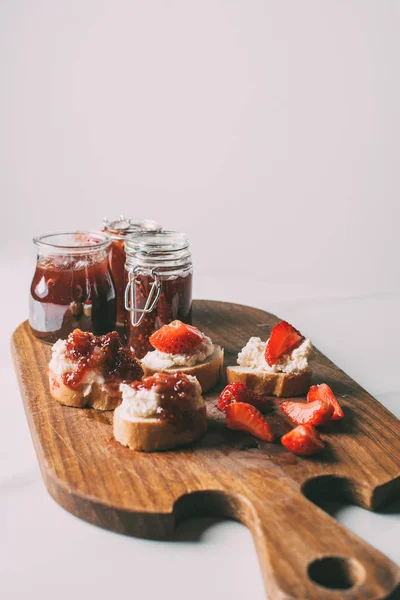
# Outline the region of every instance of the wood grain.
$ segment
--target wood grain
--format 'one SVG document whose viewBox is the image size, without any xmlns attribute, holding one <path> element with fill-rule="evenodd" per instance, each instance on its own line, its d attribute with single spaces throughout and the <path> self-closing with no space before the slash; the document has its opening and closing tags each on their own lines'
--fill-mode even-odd
<svg viewBox="0 0 400 600">
<path fill-rule="evenodd" d="M 355 382 L 318 351 L 313 351 L 313 383 L 326 382 L 332 387 L 345 411 L 345 419 L 320 429 L 328 448 L 319 457 L 304 459 L 292 455 L 280 445 L 260 442 L 245 433 L 228 430 L 216 405 L 219 389 L 206 395 L 209 420 L 208 433 L 193 446 L 172 452 L 149 454 L 135 453 L 117 443 L 112 436 L 112 413 L 62 407 L 50 397 L 46 370 L 51 348 L 34 338 L 26 321 L 15 332 L 12 339 L 12 350 L 28 421 L 46 486 L 55 500 L 68 511 L 91 523 L 125 534 L 155 539 L 171 538 L 177 522 L 190 516 L 218 515 L 242 521 L 253 533 L 269 599 L 345 599 L 387 598 L 400 589 L 400 570 L 396 565 L 339 524 L 314 503 L 321 497 L 342 498 L 369 509 L 374 509 L 398 495 L 400 490 L 400 422 Z M 226 364 L 235 364 L 237 353 L 252 334 L 266 339 L 277 318 L 265 312 L 240 305 L 208 301 L 194 301 L 194 323 L 226 349 Z M 267 418 L 279 434 L 289 430 L 290 425 L 277 409 L 279 401 L 275 400 L 275 408 Z"/>
</svg>

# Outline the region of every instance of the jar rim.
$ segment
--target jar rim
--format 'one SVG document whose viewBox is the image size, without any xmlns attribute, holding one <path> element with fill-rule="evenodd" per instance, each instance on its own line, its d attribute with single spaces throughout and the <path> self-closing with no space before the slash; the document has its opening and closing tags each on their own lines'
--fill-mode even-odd
<svg viewBox="0 0 400 600">
<path fill-rule="evenodd" d="M 63 250 L 70 253 L 77 253 L 95 251 L 102 249 L 106 249 L 111 243 L 111 239 L 109 235 L 103 232 L 91 230 L 76 230 L 74 231 L 50 232 L 33 237 L 33 242 L 39 247 L 44 247 L 48 249 L 55 249 L 59 251 Z M 62 243 L 56 238 L 68 237 L 70 238 L 69 243 L 66 243 L 68 240 Z"/>
<path fill-rule="evenodd" d="M 120 218 L 110 221 L 106 217 L 103 219 L 104 229 L 113 239 L 125 239 L 129 234 L 145 231 L 149 231 L 153 232 L 163 230 L 160 224 L 154 220 L 150 219 L 144 219 L 134 220 L 121 214 Z"/>
<path fill-rule="evenodd" d="M 125 247 L 127 255 L 138 252 L 149 255 L 154 254 L 176 252 L 189 249 L 189 237 L 187 234 L 170 230 L 163 230 L 161 231 L 145 231 L 135 232 L 126 236 L 125 241 Z"/>
</svg>

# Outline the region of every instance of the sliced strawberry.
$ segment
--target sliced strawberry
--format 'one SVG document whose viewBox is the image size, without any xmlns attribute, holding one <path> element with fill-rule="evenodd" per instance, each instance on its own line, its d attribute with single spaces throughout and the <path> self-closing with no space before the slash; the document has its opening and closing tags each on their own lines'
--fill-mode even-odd
<svg viewBox="0 0 400 600">
<path fill-rule="evenodd" d="M 309 456 L 317 453 L 324 449 L 324 444 L 319 434 L 315 428 L 310 425 L 298 425 L 297 427 L 286 434 L 281 438 L 281 442 L 287 449 L 293 453 L 304 456 Z"/>
<path fill-rule="evenodd" d="M 226 407 L 226 426 L 231 429 L 245 431 L 258 438 L 268 442 L 272 442 L 274 438 L 273 432 L 261 413 L 253 406 L 247 403 L 241 402 L 236 402 Z"/>
<path fill-rule="evenodd" d="M 321 399 L 308 403 L 303 403 L 291 401 L 287 401 L 280 404 L 281 409 L 292 421 L 298 425 L 304 425 L 306 424 L 316 426 L 323 424 L 330 421 L 334 410 L 332 405 L 325 400 Z"/>
<path fill-rule="evenodd" d="M 184 323 L 176 319 L 169 324 L 164 326 L 150 336 L 149 341 L 155 349 L 168 354 L 180 354 L 189 353 L 201 343 L 204 337 L 201 331 L 195 327 Z"/>
<path fill-rule="evenodd" d="M 219 410 L 225 412 L 226 408 L 231 404 L 238 402 L 247 403 L 251 404 L 250 399 L 250 391 L 244 384 L 239 382 L 235 382 L 227 385 L 222 391 L 219 397 L 217 406 Z"/>
<path fill-rule="evenodd" d="M 333 407 L 333 413 L 331 417 L 332 420 L 338 420 L 343 419 L 344 415 L 343 411 L 331 389 L 327 384 L 324 383 L 319 385 L 315 385 L 311 387 L 307 395 L 307 402 L 311 403 L 317 400 L 324 400 L 330 403 Z"/>
<path fill-rule="evenodd" d="M 271 401 L 257 394 L 251 390 L 241 382 L 233 382 L 235 383 L 228 384 L 221 393 L 219 397 L 217 406 L 221 411 L 225 412 L 227 407 L 231 404 L 239 402 L 251 404 L 261 411 L 271 409 Z"/>
<path fill-rule="evenodd" d="M 266 362 L 271 366 L 275 364 L 282 356 L 290 352 L 301 344 L 305 338 L 302 334 L 286 321 L 281 321 L 272 329 L 271 334 L 266 346 L 265 355 Z"/>
</svg>

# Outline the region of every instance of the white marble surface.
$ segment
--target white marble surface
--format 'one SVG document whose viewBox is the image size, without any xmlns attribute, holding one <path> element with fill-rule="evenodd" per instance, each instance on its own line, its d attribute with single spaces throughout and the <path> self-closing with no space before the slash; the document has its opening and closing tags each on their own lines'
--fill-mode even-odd
<svg viewBox="0 0 400 600">
<path fill-rule="evenodd" d="M 31 276 L 31 260 L 8 264 L 8 277 L 18 292 L 13 303 L 7 303 L 6 335 L 1 338 L 1 382 L 3 409 L 0 424 L 0 598 L 20 600 L 29 597 L 45 600 L 95 597 L 99 600 L 131 596 L 152 600 L 161 597 L 167 600 L 186 600 L 189 588 L 191 600 L 228 598 L 232 600 L 261 599 L 265 597 L 257 558 L 250 534 L 245 527 L 237 523 L 205 520 L 188 522 L 180 527 L 173 542 L 154 542 L 129 538 L 96 528 L 72 516 L 57 505 L 47 493 L 41 477 L 25 418 L 9 352 L 9 338 L 15 326 L 27 317 L 27 283 Z M 247 286 L 245 281 L 198 276 L 195 283 L 197 297 L 236 301 L 266 309 L 293 322 L 313 339 L 316 345 L 399 417 L 400 415 L 399 327 L 398 322 L 399 292 L 361 294 L 349 297 L 345 290 L 323 290 L 276 283 L 272 285 L 259 281 Z M 353 506 L 329 505 L 328 509 L 341 522 L 395 561 L 400 564 L 400 502 L 394 502 L 381 513 L 372 513 Z"/>
</svg>

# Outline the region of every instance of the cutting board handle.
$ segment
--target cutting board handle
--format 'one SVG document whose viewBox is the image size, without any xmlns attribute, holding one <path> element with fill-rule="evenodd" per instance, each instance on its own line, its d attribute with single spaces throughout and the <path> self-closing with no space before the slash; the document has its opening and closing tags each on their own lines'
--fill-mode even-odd
<svg viewBox="0 0 400 600">
<path fill-rule="evenodd" d="M 297 487 L 285 481 L 275 481 L 262 500 L 260 487 L 249 503 L 246 499 L 247 510 L 242 510 L 243 519 L 252 532 L 267 590 L 271 600 L 293 599 L 324 600 L 343 598 L 350 600 L 388 598 L 400 584 L 400 569 L 386 557 L 341 525 L 337 521 L 304 497 Z"/>
<path fill-rule="evenodd" d="M 338 600 L 342 598 L 349 600 L 380 600 L 391 598 L 394 592 L 400 592 L 400 568 L 386 557 L 340 524 L 333 518 L 306 498 L 295 483 L 276 472 L 261 478 L 258 473 L 247 472 L 242 479 L 241 491 L 237 490 L 237 485 L 224 482 L 222 489 L 199 490 L 180 497 L 173 508 L 176 522 L 198 515 L 222 516 L 238 520 L 247 526 L 252 533 L 256 548 L 269 600 Z"/>
</svg>

